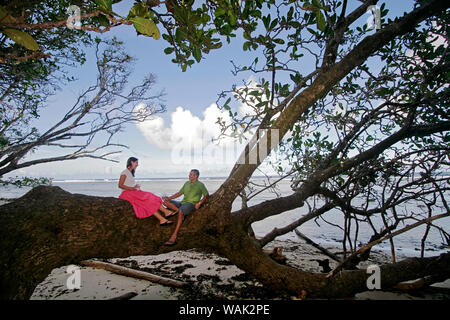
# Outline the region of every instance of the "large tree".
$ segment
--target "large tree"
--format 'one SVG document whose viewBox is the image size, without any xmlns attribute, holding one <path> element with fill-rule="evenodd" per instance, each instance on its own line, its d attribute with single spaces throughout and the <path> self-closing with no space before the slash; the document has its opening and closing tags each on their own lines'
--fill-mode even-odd
<svg viewBox="0 0 450 320">
<path fill-rule="evenodd" d="M 236 73 L 251 72 L 267 76 L 256 83 L 248 83 L 220 95 L 227 98 L 222 107 L 230 112 L 232 123 L 223 123 L 223 134 L 239 134 L 240 128 L 256 132 L 224 183 L 211 197 L 207 204 L 187 219 L 180 230 L 178 244 L 172 248 L 161 247 L 171 230 L 153 232 L 157 226 L 153 219 L 137 220 L 129 204 L 119 199 L 72 195 L 53 187 L 40 187 L 14 202 L 0 207 L 1 248 L 0 265 L 2 296 L 8 298 L 28 298 L 36 286 L 53 268 L 93 257 L 104 258 L 157 253 L 190 248 L 204 248 L 219 253 L 272 289 L 310 297 L 345 297 L 366 289 L 367 272 L 355 268 L 361 260 L 366 259 L 373 245 L 418 225 L 426 225 L 422 250 L 430 228 L 437 228 L 448 240 L 448 230 L 435 224 L 435 220 L 449 216 L 448 195 L 449 135 L 448 72 L 448 2 L 443 0 L 418 1 L 414 9 L 393 20 L 384 19 L 388 6 L 380 6 L 380 29 L 371 31 L 358 21 L 379 1 L 304 1 L 209 1 L 195 9 L 193 1 L 176 5 L 158 20 L 169 30 L 166 38 L 175 45 L 165 53 L 174 52 L 179 62 L 202 47 L 194 38 L 210 40 L 215 32 L 231 38 L 241 30 L 246 41 L 242 49 L 256 51 L 251 65 L 236 68 Z M 278 236 L 299 227 L 305 222 L 332 211 L 343 216 L 343 245 L 352 253 L 329 275 L 307 272 L 279 264 L 263 253 L 262 247 Z M 271 160 L 281 173 L 292 176 L 292 194 L 276 198 L 232 212 L 232 203 L 239 195 L 248 198 L 243 192 L 251 177 L 275 146 L 288 158 Z M 430 276 L 435 280 L 449 278 L 450 254 L 437 257 L 409 259 L 381 267 L 381 286 L 386 289 L 401 281 Z M 307 207 L 298 220 L 257 240 L 249 235 L 250 224 L 287 211 Z M 351 232 L 361 224 L 368 224 L 374 233 L 361 250 L 357 248 L 358 233 Z M 254 111 L 239 119 L 231 102 L 233 97 L 249 106 Z M 183 25 L 169 22 L 195 20 L 188 34 L 183 32 Z M 210 26 L 213 31 L 204 33 L 193 31 L 200 26 Z M 406 204 L 416 200 L 417 210 L 408 211 Z M 195 19 L 210 11 L 210 18 Z M 381 231 L 374 222 L 378 219 L 383 224 Z M 272 143 L 276 136 L 281 139 Z"/>
</svg>

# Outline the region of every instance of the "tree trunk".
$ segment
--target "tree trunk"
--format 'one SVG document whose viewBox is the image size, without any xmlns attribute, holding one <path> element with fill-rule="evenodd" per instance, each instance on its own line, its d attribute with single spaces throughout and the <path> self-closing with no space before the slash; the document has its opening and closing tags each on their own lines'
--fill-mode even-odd
<svg viewBox="0 0 450 320">
<path fill-rule="evenodd" d="M 32 189 L 29 193 L 13 202 L 0 207 L 0 299 L 26 299 L 30 297 L 36 285 L 43 281 L 54 268 L 70 264 L 76 264 L 83 260 L 94 258 L 117 258 L 135 255 L 152 255 L 177 250 L 196 248 L 212 251 L 225 256 L 232 262 L 270 288 L 298 296 L 303 292 L 308 297 L 346 297 L 367 289 L 366 282 L 368 275 L 364 270 L 344 271 L 331 278 L 327 278 L 325 274 L 306 272 L 276 263 L 263 252 L 256 241 L 248 236 L 246 224 L 241 219 L 232 219 L 231 206 L 226 206 L 217 195 L 213 195 L 210 202 L 194 214 L 187 217 L 180 230 L 178 244 L 172 248 L 162 246 L 173 231 L 171 227 L 160 227 L 156 218 L 137 219 L 130 204 L 126 201 L 116 198 L 95 197 L 77 194 L 71 194 L 58 187 L 40 187 Z M 450 253 L 439 257 L 418 259 L 408 259 L 399 263 L 381 267 L 381 283 L 383 289 L 393 286 L 399 282 L 437 274 L 450 276 Z"/>
<path fill-rule="evenodd" d="M 160 227 L 157 218 L 137 219 L 130 203 L 121 199 L 108 197 L 95 197 L 78 194 L 71 194 L 58 187 L 39 186 L 35 188 L 22 197 L 13 202 L 0 207 L 0 298 L 26 299 L 30 297 L 35 287 L 56 267 L 77 263 L 92 258 L 107 258 L 157 254 L 169 251 L 163 244 L 170 237 L 173 227 Z M 211 220 L 205 220 L 205 215 L 196 215 L 191 219 L 186 219 L 182 226 L 178 243 L 175 249 L 202 248 L 214 247 L 216 237 L 209 236 Z"/>
</svg>

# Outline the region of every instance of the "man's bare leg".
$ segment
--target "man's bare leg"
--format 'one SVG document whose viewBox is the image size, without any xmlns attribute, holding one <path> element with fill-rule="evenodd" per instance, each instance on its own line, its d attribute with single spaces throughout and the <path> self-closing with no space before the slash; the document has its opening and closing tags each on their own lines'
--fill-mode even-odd
<svg viewBox="0 0 450 320">
<path fill-rule="evenodd" d="M 165 206 L 166 207 L 171 210 L 175 212 L 179 211 L 178 210 L 178 207 L 174 205 L 174 204 L 169 201 L 164 201 L 163 203 Z"/>
<path fill-rule="evenodd" d="M 178 217 L 176 226 L 174 231 L 172 235 L 169 239 L 169 240 L 164 244 L 170 246 L 176 244 L 177 235 L 182 223 L 184 220 L 184 216 L 182 211 L 181 208 L 178 212 Z"/>
</svg>

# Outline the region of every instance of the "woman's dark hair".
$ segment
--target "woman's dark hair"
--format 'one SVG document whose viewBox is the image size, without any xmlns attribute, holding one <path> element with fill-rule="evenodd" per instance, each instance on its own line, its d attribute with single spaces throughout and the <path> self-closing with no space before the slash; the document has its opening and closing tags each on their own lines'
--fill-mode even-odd
<svg viewBox="0 0 450 320">
<path fill-rule="evenodd" d="M 138 159 L 134 157 L 130 157 L 127 161 L 127 163 L 126 168 L 128 169 L 132 164 L 132 162 L 134 162 L 138 161 Z M 131 170 L 132 175 L 134 176 L 135 174 L 135 170 L 133 170 L 135 169 Z"/>
</svg>

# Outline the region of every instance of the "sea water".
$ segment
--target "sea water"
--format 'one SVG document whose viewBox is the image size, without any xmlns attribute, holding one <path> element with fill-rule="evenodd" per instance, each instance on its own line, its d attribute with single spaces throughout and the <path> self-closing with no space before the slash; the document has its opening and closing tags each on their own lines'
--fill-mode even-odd
<svg viewBox="0 0 450 320">
<path fill-rule="evenodd" d="M 343 235 L 342 229 L 344 222 L 342 213 L 334 208 L 318 219 L 309 221 L 300 226 L 298 230 L 314 241 L 324 246 L 337 246 L 342 247 Z M 106 197 L 118 197 L 121 193 L 117 180 L 107 180 L 93 179 L 91 180 L 54 180 L 52 184 L 72 193 Z M 256 235 L 262 237 L 274 229 L 283 227 L 295 221 L 308 212 L 308 205 L 276 215 L 254 223 L 252 226 Z M 404 256 L 420 256 L 421 241 L 426 229 L 425 224 L 415 229 L 408 231 L 394 238 L 394 245 L 397 254 Z M 177 193 L 187 179 L 174 178 L 166 179 L 140 179 L 135 179 L 141 186 L 141 190 L 149 191 L 159 196 L 169 196 Z M 433 256 L 448 251 L 449 247 L 437 229 L 431 228 L 425 243 L 425 256 Z M 268 190 L 261 192 L 248 202 L 248 207 L 278 196 L 286 196 L 292 194 L 289 181 L 281 181 L 277 186 L 277 195 Z M 356 243 L 356 247 L 367 243 L 374 232 L 367 223 L 360 222 L 357 227 L 353 221 L 350 233 L 353 237 L 358 227 L 358 237 Z M 10 199 L 20 197 L 32 188 L 20 188 L 9 186 L 0 188 L 0 198 Z M 210 194 L 214 193 L 225 180 L 222 178 L 205 178 L 200 179 L 206 186 Z M 432 222 L 448 232 L 450 228 L 450 218 L 444 218 Z M 403 205 L 402 210 L 406 212 L 417 212 L 419 204 L 413 201 Z M 391 249 L 389 240 L 375 246 L 373 249 L 389 253 Z M 282 240 L 301 241 L 294 232 L 290 232 L 276 239 Z M 233 204 L 233 211 L 241 209 L 241 200 L 238 196 Z M 378 231 L 384 227 L 381 220 L 373 219 L 374 225 Z M 358 199 L 351 205 L 359 205 L 363 203 L 363 199 Z M 320 199 L 315 201 L 318 207 L 322 204 Z M 409 220 L 406 224 L 411 224 L 415 221 Z M 406 225 L 400 224 L 398 230 Z"/>
</svg>

